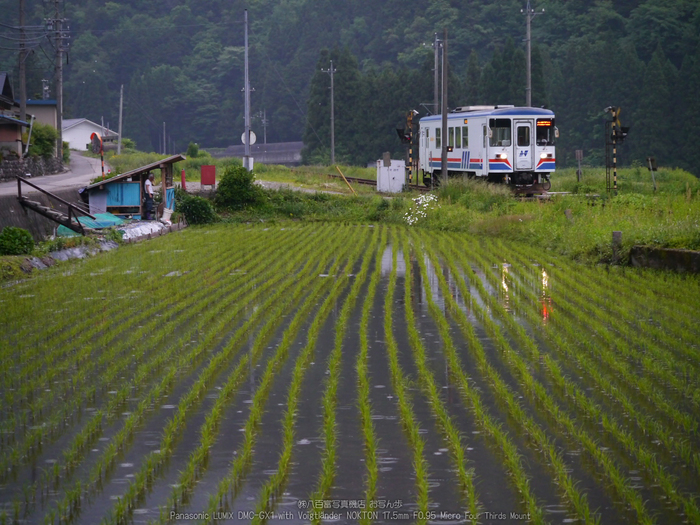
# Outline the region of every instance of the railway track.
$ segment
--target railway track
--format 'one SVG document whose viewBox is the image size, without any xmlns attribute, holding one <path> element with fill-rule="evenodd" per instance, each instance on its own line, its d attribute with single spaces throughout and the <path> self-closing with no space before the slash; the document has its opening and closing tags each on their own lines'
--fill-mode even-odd
<svg viewBox="0 0 700 525">
<path fill-rule="evenodd" d="M 366 185 L 376 186 L 377 181 L 372 179 L 365 179 L 345 176 L 345 179 L 349 182 Z M 413 184 L 408 187 L 413 190 L 424 192 L 429 192 L 430 188 Z M 340 175 L 328 174 L 328 177 L 339 179 L 343 179 Z"/>
</svg>

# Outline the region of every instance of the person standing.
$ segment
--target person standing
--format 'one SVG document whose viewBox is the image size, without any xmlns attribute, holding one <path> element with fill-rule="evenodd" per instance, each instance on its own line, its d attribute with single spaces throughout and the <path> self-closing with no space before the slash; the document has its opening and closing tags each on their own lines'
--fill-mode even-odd
<svg viewBox="0 0 700 525">
<path fill-rule="evenodd" d="M 146 220 L 153 220 L 152 213 L 153 215 L 154 195 L 154 175 L 150 172 L 148 178 L 145 183 L 145 210 Z"/>
</svg>

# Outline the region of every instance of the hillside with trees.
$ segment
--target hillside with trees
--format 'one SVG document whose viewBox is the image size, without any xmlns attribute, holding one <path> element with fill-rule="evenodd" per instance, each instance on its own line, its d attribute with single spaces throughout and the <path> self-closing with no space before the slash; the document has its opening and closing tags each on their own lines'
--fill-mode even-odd
<svg viewBox="0 0 700 525">
<path fill-rule="evenodd" d="M 84 0 L 59 3 L 59 16 L 69 19 L 70 49 L 65 70 L 65 118 L 83 117 L 117 126 L 120 84 L 125 86 L 124 132 L 142 150 L 157 150 L 165 121 L 172 150 L 183 151 L 191 141 L 205 148 L 239 143 L 243 125 L 243 9 L 249 8 L 252 114 L 266 112 L 268 142 L 305 140 L 307 162 L 326 162 L 330 157 L 329 75 L 321 71 L 334 59 L 337 158 L 360 165 L 378 158 L 383 151 L 403 152 L 395 131 L 410 108 L 426 113 L 425 104 L 433 101 L 433 34 L 447 28 L 449 41 L 450 107 L 474 104 L 525 104 L 525 16 L 520 13 L 526 2 L 419 0 L 412 3 L 314 0 L 259 0 L 252 2 L 213 0 L 153 0 L 149 2 Z M 682 167 L 700 175 L 700 150 L 695 143 L 700 125 L 700 4 L 693 0 L 622 0 L 616 1 L 540 0 L 532 6 L 546 11 L 532 22 L 533 105 L 554 109 L 560 133 L 558 164 L 571 164 L 576 149 L 583 149 L 587 162 L 602 162 L 605 106 L 622 106 L 621 120 L 632 129 L 622 152 L 622 161 L 629 164 L 654 154 L 662 165 Z M 3 21 L 0 32 L 0 69 L 10 71 L 17 91 L 18 0 L 0 0 Z M 42 79 L 53 79 L 54 50 L 50 38 L 42 38 L 35 28 L 28 61 L 28 96 L 39 99 Z M 44 18 L 56 17 L 54 3 L 27 0 L 27 23 L 42 28 Z M 252 119 L 253 129 L 262 137 L 260 117 Z"/>
</svg>

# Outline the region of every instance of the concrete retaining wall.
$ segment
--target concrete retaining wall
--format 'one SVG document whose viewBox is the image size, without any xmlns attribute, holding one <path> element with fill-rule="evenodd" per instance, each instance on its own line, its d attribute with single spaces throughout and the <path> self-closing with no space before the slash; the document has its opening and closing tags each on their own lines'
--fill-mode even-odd
<svg viewBox="0 0 700 525">
<path fill-rule="evenodd" d="M 20 205 L 16 195 L 5 195 L 0 197 L 0 230 L 7 226 L 14 226 L 23 228 L 29 231 L 36 241 L 40 241 L 45 240 L 47 236 L 53 235 L 55 230 L 59 225 L 31 210 L 26 209 Z M 67 207 L 60 203 L 39 192 L 31 193 L 31 199 L 39 202 L 47 206 L 51 206 L 60 211 L 67 213 Z M 54 192 L 55 195 L 69 202 L 80 202 L 80 198 L 76 188 L 71 190 L 63 190 Z"/>
<path fill-rule="evenodd" d="M 658 269 L 672 270 L 681 273 L 700 273 L 700 251 L 682 250 L 657 248 L 646 246 L 634 246 L 630 252 L 630 265 L 637 267 L 646 267 Z"/>
</svg>

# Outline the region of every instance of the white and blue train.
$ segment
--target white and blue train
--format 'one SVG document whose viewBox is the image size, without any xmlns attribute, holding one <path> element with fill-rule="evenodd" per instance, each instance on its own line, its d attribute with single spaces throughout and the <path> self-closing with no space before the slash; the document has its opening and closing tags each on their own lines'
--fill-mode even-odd
<svg viewBox="0 0 700 525">
<path fill-rule="evenodd" d="M 550 187 L 549 180 L 555 169 L 555 139 L 558 135 L 554 113 L 550 110 L 527 107 L 501 106 L 471 106 L 457 108 L 447 115 L 447 137 L 442 137 L 442 115 L 431 115 L 420 119 L 419 130 L 419 162 L 418 169 L 423 171 L 424 181 L 428 183 L 436 177 L 442 178 L 442 147 L 445 140 L 448 148 L 447 176 L 464 175 L 485 178 L 492 182 L 501 182 L 517 186 L 529 186 L 546 191 Z"/>
</svg>

